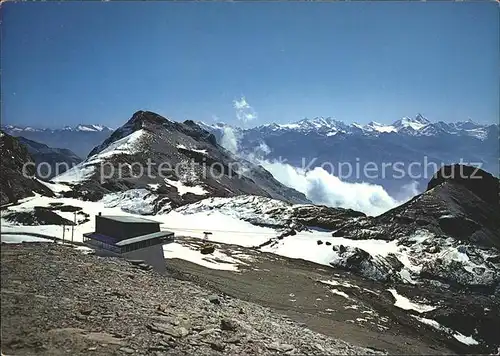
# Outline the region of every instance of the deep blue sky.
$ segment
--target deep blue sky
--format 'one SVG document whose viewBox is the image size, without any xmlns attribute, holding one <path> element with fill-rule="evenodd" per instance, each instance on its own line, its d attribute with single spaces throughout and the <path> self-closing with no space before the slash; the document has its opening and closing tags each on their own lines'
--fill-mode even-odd
<svg viewBox="0 0 500 356">
<path fill-rule="evenodd" d="M 2 124 L 38 125 L 50 127 L 83 123 L 101 123 L 116 127 L 126 121 L 138 109 L 148 109 L 177 120 L 191 119 L 211 122 L 214 116 L 225 122 L 237 122 L 232 100 L 245 97 L 259 117 L 248 125 L 272 122 L 288 122 L 316 116 L 332 116 L 344 121 L 365 123 L 372 120 L 389 123 L 403 116 L 413 116 L 420 112 L 432 120 L 456 121 L 470 118 L 479 122 L 497 122 L 499 115 L 499 8 L 497 3 L 406 2 L 320 3 L 303 2 L 285 3 L 118 2 L 76 2 L 10 3 L 2 5 Z"/>
</svg>

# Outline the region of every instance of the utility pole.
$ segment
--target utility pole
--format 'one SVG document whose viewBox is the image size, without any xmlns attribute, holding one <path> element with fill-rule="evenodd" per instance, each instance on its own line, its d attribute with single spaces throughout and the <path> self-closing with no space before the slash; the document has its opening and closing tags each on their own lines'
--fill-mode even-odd
<svg viewBox="0 0 500 356">
<path fill-rule="evenodd" d="M 76 210 L 74 213 L 74 221 L 72 226 L 72 230 L 71 241 L 73 244 L 74 232 L 74 228 L 76 224 Z"/>
<path fill-rule="evenodd" d="M 63 231 L 62 242 L 64 245 L 65 235 L 65 225 L 63 225 Z"/>
</svg>

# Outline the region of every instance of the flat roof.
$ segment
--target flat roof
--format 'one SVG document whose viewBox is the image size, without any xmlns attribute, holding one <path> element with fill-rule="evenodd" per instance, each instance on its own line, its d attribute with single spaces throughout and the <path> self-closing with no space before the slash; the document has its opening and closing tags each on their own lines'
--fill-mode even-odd
<svg viewBox="0 0 500 356">
<path fill-rule="evenodd" d="M 123 246 L 155 238 L 166 237 L 173 237 L 175 233 L 168 231 L 159 231 L 161 232 L 157 232 L 149 234 L 139 236 L 119 241 L 119 242 L 115 243 L 116 246 Z"/>
<path fill-rule="evenodd" d="M 126 223 L 147 223 L 151 224 L 152 223 L 161 224 L 160 222 L 148 219 L 136 217 L 134 216 L 127 216 L 105 215 L 101 215 L 100 217 L 119 222 Z"/>
<path fill-rule="evenodd" d="M 83 236 L 105 243 L 115 245 L 119 240 L 113 237 L 112 237 L 98 233 L 92 232 L 94 233 L 84 233 Z"/>
</svg>

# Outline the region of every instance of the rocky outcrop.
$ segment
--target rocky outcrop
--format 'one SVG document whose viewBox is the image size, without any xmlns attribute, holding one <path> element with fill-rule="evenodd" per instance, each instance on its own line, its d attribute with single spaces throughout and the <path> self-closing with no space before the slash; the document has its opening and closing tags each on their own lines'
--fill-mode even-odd
<svg viewBox="0 0 500 356">
<path fill-rule="evenodd" d="M 454 165 L 445 166 L 438 170 L 428 184 L 427 190 L 430 190 L 438 186 L 447 182 L 463 186 L 469 190 L 470 192 L 489 204 L 497 207 L 500 203 L 500 182 L 498 178 L 487 172 L 479 168 L 465 165 L 456 164 Z"/>
<path fill-rule="evenodd" d="M 365 214 L 351 209 L 337 208 L 315 205 L 298 205 L 293 207 L 292 217 L 302 224 L 309 227 L 316 227 L 328 230 L 336 230 L 359 218 L 366 218 Z"/>
<path fill-rule="evenodd" d="M 405 237 L 414 233 L 419 230 L 424 229 L 438 236 L 449 237 L 459 241 L 485 247 L 493 247 L 500 248 L 500 204 L 498 199 L 499 193 L 499 179 L 484 171 L 473 167 L 456 165 L 443 167 L 429 183 L 428 188 L 423 194 L 418 195 L 409 201 L 377 217 L 362 219 L 335 232 L 333 236 L 343 236 L 355 239 L 369 238 L 391 240 Z"/>
<path fill-rule="evenodd" d="M 498 197 L 499 180 L 483 170 L 477 170 L 473 167 L 455 165 L 443 167 L 429 183 L 427 190 L 406 203 L 375 218 L 366 217 L 347 224 L 333 232 L 333 236 L 359 240 L 370 239 L 393 241 L 399 247 L 399 251 L 407 254 L 411 258 L 402 260 L 412 272 L 414 278 L 442 281 L 449 284 L 474 288 L 483 288 L 486 293 L 494 293 L 500 285 L 500 264 L 498 258 L 500 254 L 500 207 Z M 340 260 L 336 260 L 335 265 L 347 268 L 371 278 L 383 280 L 401 280 L 404 276 L 393 266 L 386 268 L 390 263 L 388 256 L 373 258 L 354 251 L 356 259 L 354 264 L 341 256 Z"/>
</svg>

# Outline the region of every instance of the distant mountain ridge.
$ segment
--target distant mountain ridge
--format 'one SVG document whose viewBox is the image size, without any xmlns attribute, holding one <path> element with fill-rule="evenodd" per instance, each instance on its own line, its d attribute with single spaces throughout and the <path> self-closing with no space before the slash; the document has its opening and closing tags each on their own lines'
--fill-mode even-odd
<svg viewBox="0 0 500 356">
<path fill-rule="evenodd" d="M 18 137 L 19 142 L 24 145 L 25 145 L 29 153 L 33 159 L 37 167 L 37 176 L 46 179 L 51 179 L 56 175 L 64 172 L 68 169 L 81 162 L 83 160 L 70 150 L 63 148 L 54 148 L 38 142 L 27 139 L 23 137 Z"/>
<path fill-rule="evenodd" d="M 21 199 L 32 196 L 36 193 L 48 196 L 53 196 L 53 192 L 38 180 L 34 176 L 36 172 L 34 161 L 29 152 L 26 146 L 22 143 L 18 139 L 0 131 L 0 148 L 2 153 L 0 162 L 2 174 L 2 179 L 0 179 L 0 205 L 15 203 Z"/>
<path fill-rule="evenodd" d="M 50 147 L 56 147 L 68 149 L 80 157 L 86 157 L 92 148 L 99 144 L 108 137 L 114 130 L 104 125 L 92 124 L 80 124 L 73 127 L 67 126 L 55 129 L 43 128 L 39 128 L 31 126 L 23 126 L 7 125 L 2 127 L 2 130 L 8 134 L 15 137 L 21 137 L 44 144 Z"/>
<path fill-rule="evenodd" d="M 107 126 L 96 124 L 79 124 L 75 126 L 66 126 L 59 128 L 42 128 L 30 126 L 8 125 L 2 126 L 2 130 L 9 132 L 57 132 L 59 131 L 90 132 L 113 131 L 113 129 Z"/>
<path fill-rule="evenodd" d="M 367 124 L 363 125 L 356 123 L 347 124 L 332 117 L 324 117 L 306 118 L 292 123 L 282 124 L 270 123 L 247 129 L 243 129 L 222 123 L 210 124 L 200 121 L 200 125 L 211 131 L 219 131 L 226 127 L 230 127 L 242 132 L 298 132 L 306 134 L 312 133 L 329 137 L 339 134 L 372 136 L 376 136 L 393 133 L 404 135 L 417 136 L 437 136 L 443 134 L 474 137 L 480 140 L 485 140 L 490 132 L 498 128 L 498 124 L 484 124 L 476 123 L 471 120 L 447 123 L 442 121 L 432 122 L 419 113 L 415 118 L 404 117 L 388 125 L 372 121 Z"/>
</svg>

